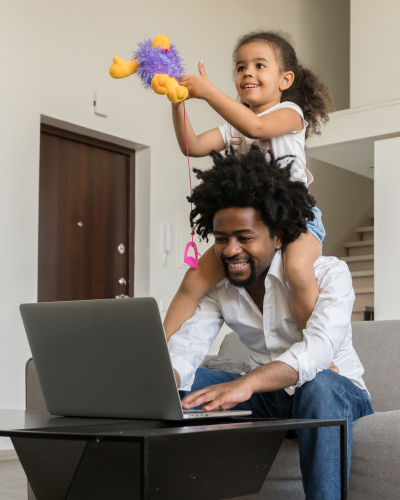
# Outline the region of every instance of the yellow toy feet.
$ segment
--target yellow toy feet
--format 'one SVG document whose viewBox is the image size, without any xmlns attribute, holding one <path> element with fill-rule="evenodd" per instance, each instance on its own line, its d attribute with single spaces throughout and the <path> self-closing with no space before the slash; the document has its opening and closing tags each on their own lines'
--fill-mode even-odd
<svg viewBox="0 0 400 500">
<path fill-rule="evenodd" d="M 113 63 L 109 70 L 111 76 L 117 79 L 127 77 L 136 72 L 139 65 L 137 60 L 125 61 L 116 55 L 113 59 Z"/>
<path fill-rule="evenodd" d="M 165 95 L 169 93 L 172 89 L 179 85 L 175 78 L 170 77 L 166 74 L 155 74 L 151 82 L 151 86 L 155 93 L 161 95 Z"/>
<path fill-rule="evenodd" d="M 186 87 L 180 86 L 178 84 L 178 86 L 171 90 L 167 95 L 168 98 L 170 102 L 175 103 L 181 102 L 187 98 L 188 96 L 188 90 Z"/>
</svg>

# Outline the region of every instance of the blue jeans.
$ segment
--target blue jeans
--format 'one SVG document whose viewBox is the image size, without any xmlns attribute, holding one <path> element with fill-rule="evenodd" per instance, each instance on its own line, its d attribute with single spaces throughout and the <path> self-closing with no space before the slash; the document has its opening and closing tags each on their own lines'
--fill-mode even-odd
<svg viewBox="0 0 400 500">
<path fill-rule="evenodd" d="M 322 243 L 325 237 L 326 233 L 325 229 L 322 222 L 322 214 L 320 210 L 316 207 L 313 207 L 312 210 L 314 214 L 315 217 L 313 221 L 311 221 L 307 222 L 307 228 L 317 239 L 320 243 L 322 249 Z"/>
<path fill-rule="evenodd" d="M 259 418 L 338 419 L 347 419 L 347 429 L 348 477 L 349 479 L 352 450 L 352 434 L 353 422 L 360 418 L 374 413 L 368 394 L 354 385 L 350 380 L 330 370 L 325 370 L 317 375 L 313 380 L 296 389 L 293 396 L 288 395 L 285 390 L 278 390 L 273 392 L 253 394 L 248 401 L 238 404 L 234 409 L 241 410 L 252 410 L 252 417 Z M 299 430 L 296 431 L 299 441 L 300 464 L 306 500 L 340 500 L 340 430 L 339 426 Z M 225 372 L 198 368 L 191 391 L 196 391 L 209 386 L 236 380 L 240 375 Z M 181 399 L 191 392 L 180 391 Z"/>
</svg>

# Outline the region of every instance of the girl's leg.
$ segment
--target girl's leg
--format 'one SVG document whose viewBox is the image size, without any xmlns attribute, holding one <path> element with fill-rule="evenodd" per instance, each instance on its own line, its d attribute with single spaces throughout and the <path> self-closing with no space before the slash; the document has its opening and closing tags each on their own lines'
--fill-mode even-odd
<svg viewBox="0 0 400 500">
<path fill-rule="evenodd" d="M 190 268 L 186 273 L 182 282 L 177 292 L 168 309 L 164 322 L 164 328 L 167 340 L 177 331 L 180 329 L 181 325 L 193 315 L 200 301 L 204 294 L 224 279 L 225 275 L 223 267 L 221 263 L 215 254 L 214 244 L 204 254 L 199 260 L 197 269 Z"/>
<path fill-rule="evenodd" d="M 288 245 L 283 253 L 286 278 L 290 288 L 290 308 L 294 318 L 301 330 L 305 329 L 307 322 L 313 311 L 319 295 L 319 290 L 314 271 L 313 264 L 319 256 L 321 251 L 321 244 L 311 232 L 307 231 L 307 234 L 302 234 L 293 242 Z"/>
</svg>

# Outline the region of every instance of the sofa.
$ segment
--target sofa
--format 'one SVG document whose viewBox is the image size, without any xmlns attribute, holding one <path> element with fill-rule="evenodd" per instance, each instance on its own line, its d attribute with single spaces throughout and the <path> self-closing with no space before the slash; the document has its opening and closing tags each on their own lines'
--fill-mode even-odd
<svg viewBox="0 0 400 500">
<path fill-rule="evenodd" d="M 398 500 L 400 496 L 400 385 L 396 378 L 400 373 L 400 321 L 367 321 L 353 323 L 353 343 L 365 369 L 364 379 L 371 396 L 375 414 L 360 419 L 354 423 L 353 434 L 353 453 L 348 496 L 348 500 Z M 238 498 L 235 500 L 300 500 L 305 498 L 302 486 L 299 464 L 297 439 L 286 439 L 283 443 L 270 472 L 259 494 Z M 247 361 L 247 351 L 234 332 L 226 336 L 220 347 L 219 360 L 207 357 L 202 366 L 207 366 L 211 360 L 214 370 L 217 366 L 236 365 L 242 367 Z M 26 365 L 26 407 L 30 410 L 42 410 L 46 409 L 32 358 Z M 29 500 L 36 500 L 29 487 Z"/>
</svg>

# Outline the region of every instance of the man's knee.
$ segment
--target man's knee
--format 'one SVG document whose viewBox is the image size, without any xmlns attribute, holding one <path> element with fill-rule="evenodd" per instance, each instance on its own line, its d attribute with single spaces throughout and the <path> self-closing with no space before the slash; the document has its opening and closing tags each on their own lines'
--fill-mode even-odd
<svg viewBox="0 0 400 500">
<path fill-rule="evenodd" d="M 297 418 L 326 418 L 331 412 L 334 406 L 342 399 L 341 382 L 342 377 L 331 370 L 325 370 L 318 374 L 310 381 L 295 390 L 293 412 Z"/>
</svg>

